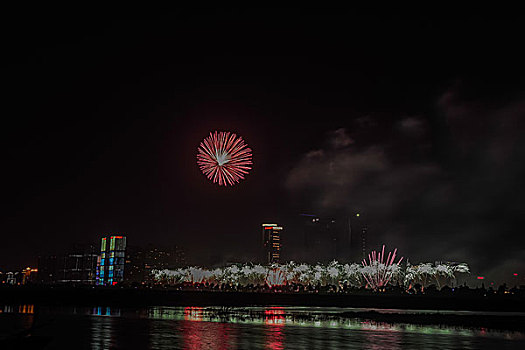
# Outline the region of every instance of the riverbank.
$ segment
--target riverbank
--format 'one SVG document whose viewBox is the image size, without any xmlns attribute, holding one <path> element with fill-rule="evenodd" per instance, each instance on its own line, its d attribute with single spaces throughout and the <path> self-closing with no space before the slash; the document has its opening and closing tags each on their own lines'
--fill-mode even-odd
<svg viewBox="0 0 525 350">
<path fill-rule="evenodd" d="M 499 295 L 463 295 L 457 294 L 411 295 L 404 293 L 354 293 L 348 294 L 326 293 L 298 293 L 215 291 L 136 288 L 100 287 L 28 286 L 0 288 L 0 303 L 7 304 L 69 305 L 98 306 L 102 305 L 115 306 L 153 306 L 157 305 L 172 306 L 269 306 L 273 305 L 288 306 L 346 307 L 361 308 L 436 310 L 495 311 L 502 312 L 525 312 L 525 300 L 522 296 L 509 294 Z"/>
</svg>

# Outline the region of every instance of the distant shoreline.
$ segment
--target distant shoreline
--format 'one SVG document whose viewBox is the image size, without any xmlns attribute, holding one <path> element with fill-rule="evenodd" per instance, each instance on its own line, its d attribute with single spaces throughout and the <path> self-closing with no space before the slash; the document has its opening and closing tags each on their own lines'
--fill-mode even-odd
<svg viewBox="0 0 525 350">
<path fill-rule="evenodd" d="M 0 304 L 24 303 L 45 305 L 126 306 L 153 306 L 157 305 L 170 306 L 268 306 L 276 305 L 287 306 L 353 307 L 358 308 L 408 309 L 421 310 L 454 310 L 477 311 L 525 312 L 525 297 L 518 295 L 493 295 L 489 296 L 469 295 L 448 295 L 434 294 L 412 295 L 396 293 L 351 293 L 347 294 L 329 293 L 295 293 L 220 291 L 180 290 L 164 288 L 133 288 L 103 287 L 31 286 L 9 287 L 1 286 L 0 291 Z"/>
</svg>

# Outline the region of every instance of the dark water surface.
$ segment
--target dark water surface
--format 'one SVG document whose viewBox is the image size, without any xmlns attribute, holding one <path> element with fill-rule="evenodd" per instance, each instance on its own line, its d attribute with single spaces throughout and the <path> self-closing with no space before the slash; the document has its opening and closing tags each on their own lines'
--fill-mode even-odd
<svg viewBox="0 0 525 350">
<path fill-rule="evenodd" d="M 46 349 L 499 349 L 525 349 L 525 333 L 440 326 L 419 326 L 407 324 L 390 324 L 358 319 L 349 319 L 337 316 L 339 312 L 357 309 L 280 307 L 265 308 L 261 307 L 232 308 L 210 307 L 156 307 L 119 309 L 107 307 L 41 307 L 30 305 L 0 306 L 0 339 L 5 339 L 28 329 L 33 336 L 50 336 L 50 342 Z M 410 311 L 394 310 L 401 313 Z"/>
</svg>

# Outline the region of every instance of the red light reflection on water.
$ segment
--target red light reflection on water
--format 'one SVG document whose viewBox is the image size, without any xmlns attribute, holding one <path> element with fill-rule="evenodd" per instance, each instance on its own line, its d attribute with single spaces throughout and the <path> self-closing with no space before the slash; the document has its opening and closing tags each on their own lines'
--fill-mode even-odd
<svg viewBox="0 0 525 350">
<path fill-rule="evenodd" d="M 200 307 L 184 307 L 184 321 L 191 321 L 184 324 L 182 329 L 184 349 L 193 350 L 201 349 L 218 350 L 226 350 L 232 348 L 232 343 L 234 340 L 229 333 L 231 330 L 228 324 L 209 322 L 200 322 L 204 320 L 204 308 Z"/>
<path fill-rule="evenodd" d="M 283 326 L 285 323 L 285 312 L 283 307 L 273 307 L 264 311 L 264 322 L 266 325 L 270 325 Z"/>
<path fill-rule="evenodd" d="M 401 344 L 401 336 L 400 332 L 395 329 L 393 325 L 384 322 L 362 321 L 361 326 L 362 330 L 366 331 L 364 334 L 365 340 L 370 349 L 375 350 L 386 349 L 390 349 L 394 350 L 401 349 L 400 342 Z"/>
<path fill-rule="evenodd" d="M 279 350 L 284 349 L 284 335 L 281 328 L 285 325 L 285 311 L 283 307 L 272 307 L 264 311 L 264 324 L 268 326 L 267 332 L 266 349 Z"/>
<path fill-rule="evenodd" d="M 201 307 L 185 307 L 184 310 L 184 319 L 188 321 L 202 321 L 203 319 L 203 308 Z"/>
</svg>

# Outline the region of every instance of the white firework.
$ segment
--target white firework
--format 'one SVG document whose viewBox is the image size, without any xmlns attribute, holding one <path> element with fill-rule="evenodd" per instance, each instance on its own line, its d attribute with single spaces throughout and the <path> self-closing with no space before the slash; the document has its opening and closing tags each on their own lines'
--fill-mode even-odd
<svg viewBox="0 0 525 350">
<path fill-rule="evenodd" d="M 314 265 L 290 263 L 284 265 L 274 264 L 267 266 L 247 264 L 241 266 L 233 265 L 210 270 L 196 266 L 176 269 L 152 270 L 152 277 L 157 283 L 171 285 L 186 283 L 198 284 L 205 283 L 220 285 L 224 284 L 245 287 L 251 285 L 262 285 L 266 284 L 272 287 L 284 284 L 293 284 L 311 287 L 333 285 L 339 290 L 344 284 L 358 288 L 365 286 L 377 290 L 385 287 L 390 283 L 403 282 L 408 290 L 418 283 L 424 288 L 435 282 L 439 288 L 454 280 L 457 274 L 469 273 L 469 266 L 465 263 L 423 263 L 416 265 L 407 264 L 406 269 L 403 270 L 399 263 L 393 263 L 396 254 L 390 254 L 385 262 L 381 259 L 384 255 L 384 249 L 382 253 L 376 252 L 374 256 L 371 252 L 369 262 L 361 265 L 355 264 L 341 264 L 335 260 L 326 265 L 318 264 Z"/>
</svg>

